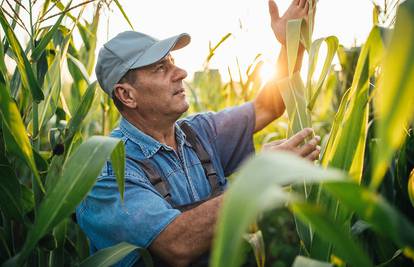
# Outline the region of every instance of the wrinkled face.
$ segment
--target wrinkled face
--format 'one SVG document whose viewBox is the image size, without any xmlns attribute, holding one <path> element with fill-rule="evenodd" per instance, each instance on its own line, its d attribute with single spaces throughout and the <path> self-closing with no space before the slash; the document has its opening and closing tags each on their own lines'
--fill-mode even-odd
<svg viewBox="0 0 414 267">
<path fill-rule="evenodd" d="M 187 72 L 174 64 L 174 59 L 169 54 L 165 58 L 153 64 L 136 70 L 134 74 L 138 76 L 134 85 L 135 90 L 131 91 L 136 102 L 136 109 L 143 115 L 149 115 L 174 116 L 178 118 L 182 114 L 188 110 L 189 106 L 183 85 L 183 79 L 187 77 Z"/>
</svg>

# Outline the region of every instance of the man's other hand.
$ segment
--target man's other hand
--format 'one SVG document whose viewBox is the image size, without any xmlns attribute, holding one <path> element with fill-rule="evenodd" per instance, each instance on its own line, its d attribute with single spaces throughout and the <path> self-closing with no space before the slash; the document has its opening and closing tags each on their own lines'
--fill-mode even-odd
<svg viewBox="0 0 414 267">
<path fill-rule="evenodd" d="M 309 128 L 305 128 L 294 135 L 288 139 L 283 139 L 268 143 L 263 146 L 263 151 L 289 151 L 304 158 L 308 159 L 312 161 L 317 160 L 319 156 L 320 152 L 320 147 L 318 144 L 320 140 L 320 136 L 315 136 L 306 142 L 305 139 L 312 137 L 313 133 L 313 129 Z"/>
<path fill-rule="evenodd" d="M 269 0 L 268 4 L 269 6 L 269 12 L 271 20 L 271 27 L 277 39 L 282 45 L 286 45 L 286 32 L 287 22 L 290 20 L 303 18 L 307 20 L 308 12 L 309 8 L 309 4 L 308 0 L 293 0 L 289 7 L 284 14 L 280 18 L 278 7 L 274 0 Z"/>
</svg>

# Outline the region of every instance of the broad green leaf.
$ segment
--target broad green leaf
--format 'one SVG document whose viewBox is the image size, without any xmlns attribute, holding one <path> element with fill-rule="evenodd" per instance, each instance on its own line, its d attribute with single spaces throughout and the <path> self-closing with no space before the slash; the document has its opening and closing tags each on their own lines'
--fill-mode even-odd
<svg viewBox="0 0 414 267">
<path fill-rule="evenodd" d="M 31 169 L 40 189 L 44 192 L 44 188 L 39 175 L 35 162 L 31 145 L 23 122 L 16 104 L 9 94 L 9 90 L 0 80 L 0 85 L 5 86 L 1 88 L 0 93 L 0 111 L 2 119 L 3 137 L 8 151 L 16 154 L 25 160 L 30 169 Z"/>
<path fill-rule="evenodd" d="M 285 104 L 289 120 L 288 137 L 293 135 L 304 128 L 311 127 L 311 117 L 309 112 L 308 112 L 306 99 L 305 94 L 305 87 L 299 73 L 295 72 L 292 77 L 283 79 L 278 81 L 277 85 L 280 91 L 282 97 Z"/>
<path fill-rule="evenodd" d="M 307 89 L 309 100 L 308 109 L 312 110 L 318 96 L 322 87 L 323 83 L 326 78 L 331 67 L 332 61 L 334 57 L 338 47 L 339 42 L 336 36 L 330 36 L 329 37 L 321 39 L 316 40 L 311 46 L 309 62 L 310 62 L 308 72 Z M 312 86 L 312 79 L 315 69 L 317 61 L 320 46 L 324 40 L 327 45 L 327 55 L 325 59 L 321 73 L 319 77 L 315 86 Z"/>
<path fill-rule="evenodd" d="M 289 77 L 292 77 L 294 70 L 296 64 L 298 51 L 299 49 L 301 34 L 301 30 L 303 22 L 303 19 L 293 19 L 295 20 L 290 20 L 287 22 L 286 37 L 287 55 L 288 71 Z"/>
<path fill-rule="evenodd" d="M 333 265 L 329 263 L 325 262 L 318 261 L 316 260 L 301 256 L 297 256 L 294 261 L 292 267 L 333 267 Z"/>
<path fill-rule="evenodd" d="M 382 77 L 375 95 L 375 110 L 379 118 L 376 130 L 376 135 L 379 140 L 379 144 L 376 148 L 374 154 L 374 166 L 371 187 L 376 189 L 381 183 L 389 162 L 394 152 L 402 143 L 405 137 L 405 129 L 414 117 L 414 22 L 414 5 L 413 1 L 406 1 L 400 5 L 397 16 L 394 33 L 390 44 L 389 51 L 385 59 Z"/>
<path fill-rule="evenodd" d="M 58 105 L 59 98 L 61 89 L 61 70 L 60 68 L 62 59 L 61 52 L 58 52 L 54 59 L 52 64 L 45 75 L 43 86 L 44 90 L 45 90 L 46 96 L 45 100 L 39 104 L 39 125 L 41 129 L 50 119 L 54 114 Z"/>
<path fill-rule="evenodd" d="M 374 27 L 362 49 L 357 65 L 352 85 L 348 93 L 344 95 L 336 118 L 332 128 L 327 146 L 322 158 L 322 165 L 334 167 L 349 171 L 353 164 L 357 164 L 356 160 L 360 160 L 363 156 L 365 152 L 365 142 L 367 129 L 369 108 L 368 104 L 369 98 L 369 80 L 378 66 L 382 59 L 384 50 L 383 42 L 381 38 L 380 30 L 378 27 Z M 354 167 L 354 171 L 351 175 L 355 181 L 360 181 L 362 174 L 362 164 L 358 168 Z M 359 152 L 357 156 L 356 152 Z"/>
<path fill-rule="evenodd" d="M 39 102 L 44 99 L 42 91 L 36 79 L 29 61 L 26 56 L 26 55 L 12 29 L 8 23 L 4 15 L 2 10 L 0 8 L 0 23 L 2 26 L 8 41 L 15 57 L 16 64 L 19 71 L 21 80 L 23 85 L 26 89 L 31 91 L 34 101 Z"/>
<path fill-rule="evenodd" d="M 23 209 L 21 203 L 21 199 L 20 184 L 13 169 L 11 167 L 7 162 L 0 162 L 0 204 L 1 212 L 8 218 L 12 218 L 17 220 L 23 223 Z"/>
<path fill-rule="evenodd" d="M 81 124 L 88 113 L 92 105 L 93 101 L 95 95 L 97 82 L 96 81 L 92 83 L 91 83 L 82 98 L 81 102 L 78 107 L 75 113 L 69 122 L 67 126 L 66 135 L 66 139 L 65 144 L 67 148 L 70 144 L 73 137 L 77 131 L 80 131 Z"/>
<path fill-rule="evenodd" d="M 125 19 L 128 23 L 130 26 L 133 31 L 134 29 L 134 28 L 132 24 L 124 10 L 118 0 L 114 0 L 115 3 Z"/>
<path fill-rule="evenodd" d="M 60 26 L 62 21 L 66 14 L 66 12 L 62 12 L 58 19 L 53 26 L 43 37 L 37 46 L 33 49 L 32 54 L 31 56 L 33 60 L 37 61 L 45 50 L 45 49 L 49 42 L 50 42 Z M 66 8 L 67 10 L 70 6 L 72 1 L 69 1 Z"/>
<path fill-rule="evenodd" d="M 125 169 L 125 148 L 123 144 L 124 143 L 119 143 L 115 148 L 111 155 L 111 163 L 115 173 L 121 199 L 123 202 L 124 195 L 125 181 L 124 177 Z"/>
<path fill-rule="evenodd" d="M 152 267 L 153 265 L 151 258 L 147 250 L 137 246 L 124 242 L 118 244 L 108 248 L 102 249 L 97 252 L 82 262 L 81 261 L 80 267 L 101 267 L 112 266 L 123 258 L 130 253 L 136 250 L 139 250 L 140 254 L 143 258 L 146 266 L 148 267 Z"/>
<path fill-rule="evenodd" d="M 211 266 L 222 266 L 231 267 L 240 265 L 239 257 L 242 241 L 242 237 L 249 224 L 262 212 L 269 209 L 283 206 L 288 202 L 295 200 L 295 196 L 283 190 L 281 186 L 293 183 L 314 182 L 333 179 L 335 180 L 344 178 L 343 173 L 333 170 L 324 170 L 313 165 L 307 161 L 291 154 L 278 152 L 280 153 L 261 154 L 251 160 L 241 169 L 234 182 L 226 193 L 221 211 L 218 220 L 216 237 L 214 242 Z"/>
<path fill-rule="evenodd" d="M 21 265 L 40 239 L 74 211 L 76 207 L 87 194 L 94 184 L 104 164 L 114 150 L 121 141 L 115 138 L 95 136 L 90 138 L 77 149 L 69 158 L 66 163 L 62 172 L 62 178 L 57 182 L 55 186 L 48 191 L 44 197 L 38 209 L 38 212 L 33 225 L 28 232 L 22 251 L 7 263 Z"/>
<path fill-rule="evenodd" d="M 325 240 L 333 244 L 340 255 L 335 255 L 340 257 L 352 266 L 362 266 L 366 267 L 373 266 L 369 259 L 365 254 L 361 246 L 352 239 L 348 232 L 344 230 L 342 225 L 334 222 L 321 207 L 314 205 L 303 203 L 291 203 L 291 208 L 297 217 L 306 223 L 309 223 L 316 232 Z"/>
<path fill-rule="evenodd" d="M 78 72 L 80 77 L 81 77 L 86 81 L 89 86 L 91 83 L 89 79 L 89 75 L 88 72 L 85 67 L 80 61 L 70 54 L 67 54 L 68 61 L 70 61 L 73 65 L 75 68 L 72 70 Z"/>
<path fill-rule="evenodd" d="M 324 185 L 327 191 L 335 197 L 339 199 L 343 205 L 356 212 L 361 218 L 372 226 L 372 228 L 380 234 L 390 237 L 400 248 L 409 247 L 414 248 L 414 225 L 402 214 L 385 201 L 380 195 L 354 183 L 346 182 L 342 182 L 340 183 L 328 183 Z"/>
</svg>

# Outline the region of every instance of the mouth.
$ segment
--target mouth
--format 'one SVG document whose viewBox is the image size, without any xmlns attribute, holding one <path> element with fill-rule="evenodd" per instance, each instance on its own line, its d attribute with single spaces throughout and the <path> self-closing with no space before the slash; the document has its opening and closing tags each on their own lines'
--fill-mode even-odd
<svg viewBox="0 0 414 267">
<path fill-rule="evenodd" d="M 176 95 L 185 94 L 185 90 L 182 88 L 178 89 L 180 90 L 175 91 L 173 95 Z"/>
</svg>

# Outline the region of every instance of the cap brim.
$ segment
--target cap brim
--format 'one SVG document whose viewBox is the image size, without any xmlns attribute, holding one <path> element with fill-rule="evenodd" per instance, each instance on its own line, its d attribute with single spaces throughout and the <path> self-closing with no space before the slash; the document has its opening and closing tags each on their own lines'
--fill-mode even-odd
<svg viewBox="0 0 414 267">
<path fill-rule="evenodd" d="M 153 64 L 161 60 L 171 51 L 183 48 L 190 43 L 191 39 L 190 35 L 186 33 L 182 33 L 182 34 L 165 39 L 155 43 L 135 62 L 133 64 L 130 68 L 131 69 L 139 68 Z"/>
</svg>

